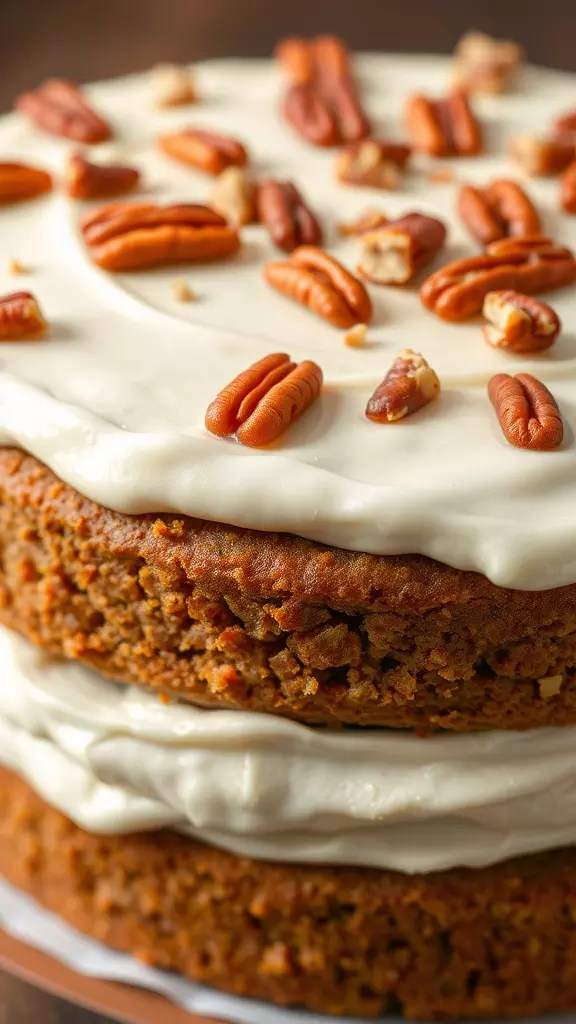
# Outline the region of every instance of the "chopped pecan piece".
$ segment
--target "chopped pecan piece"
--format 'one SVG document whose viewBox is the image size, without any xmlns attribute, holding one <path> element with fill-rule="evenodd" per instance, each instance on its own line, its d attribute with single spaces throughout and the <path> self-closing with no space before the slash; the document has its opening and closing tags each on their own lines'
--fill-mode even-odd
<svg viewBox="0 0 576 1024">
<path fill-rule="evenodd" d="M 367 343 L 367 325 L 363 323 L 360 323 L 353 326 L 344 336 L 344 344 L 351 348 L 364 348 Z"/>
<path fill-rule="evenodd" d="M 560 446 L 563 440 L 564 432 L 562 420 L 556 401 L 544 384 L 529 374 L 519 374 L 514 377 L 506 374 L 498 374 L 491 379 L 488 386 L 489 397 L 496 412 L 503 432 L 509 443 L 515 447 L 540 451 L 552 450 Z"/>
<path fill-rule="evenodd" d="M 538 234 L 541 227 L 540 217 L 527 194 L 517 182 L 503 179 L 493 182 L 485 188 L 476 188 L 469 185 L 462 186 L 459 191 L 457 203 L 458 212 L 463 222 L 474 237 L 485 246 L 502 238 Z"/>
<path fill-rule="evenodd" d="M 16 99 L 16 109 L 30 119 L 36 126 L 50 133 L 72 139 L 78 142 L 95 144 L 109 139 L 112 133 L 109 124 L 95 112 L 87 102 L 81 90 L 71 82 L 63 79 L 48 79 L 35 90 L 23 93 Z"/>
<path fill-rule="evenodd" d="M 191 104 L 197 101 L 197 94 L 192 73 L 189 68 L 169 63 L 156 66 L 152 71 L 152 84 L 154 95 L 154 102 L 157 107 L 164 108 Z"/>
<path fill-rule="evenodd" d="M 433 258 L 444 244 L 446 237 L 446 227 L 440 220 L 418 213 L 411 213 L 383 227 L 363 233 L 359 239 L 361 257 L 357 269 L 364 278 L 376 284 L 404 284 L 411 280 L 415 273 Z"/>
<path fill-rule="evenodd" d="M 300 192 L 292 182 L 284 182 L 271 179 L 259 185 L 257 196 L 258 218 L 266 227 L 271 239 L 277 247 L 285 252 L 290 253 L 300 245 L 319 245 L 323 239 L 320 225 L 316 217 L 305 202 Z"/>
<path fill-rule="evenodd" d="M 423 357 L 410 349 L 406 349 L 398 357 L 368 402 L 365 413 L 368 419 L 380 423 L 391 423 L 407 417 L 437 397 L 440 392 L 440 382 L 436 374 Z"/>
<path fill-rule="evenodd" d="M 32 340 L 43 334 L 47 328 L 47 323 L 34 296 L 30 292 L 22 291 L 0 297 L 0 341 L 27 340 Z"/>
<path fill-rule="evenodd" d="M 138 170 L 130 166 L 114 164 L 97 164 L 90 162 L 81 154 L 75 154 L 70 157 L 66 171 L 66 191 L 69 196 L 82 199 L 101 198 L 123 194 L 136 188 L 140 180 L 140 174 Z"/>
<path fill-rule="evenodd" d="M 358 236 L 367 231 L 382 227 L 390 223 L 390 219 L 381 211 L 375 208 L 368 208 L 354 220 L 349 222 L 342 222 L 337 225 L 338 233 L 343 236 Z"/>
<path fill-rule="evenodd" d="M 421 151 L 436 157 L 451 156 L 472 156 L 480 154 L 483 150 L 483 139 L 481 127 L 475 116 L 465 93 L 457 91 L 440 100 L 433 100 L 422 94 L 413 95 L 407 102 L 405 114 L 408 135 L 414 149 Z"/>
<path fill-rule="evenodd" d="M 401 144 L 372 139 L 365 139 L 348 146 L 338 154 L 335 164 L 336 177 L 341 183 L 374 188 L 393 189 L 397 187 L 401 171 L 406 166 L 411 154 L 411 147 Z"/>
<path fill-rule="evenodd" d="M 530 176 L 554 176 L 563 171 L 576 156 L 576 145 L 571 141 L 560 138 L 544 138 L 529 133 L 513 137 L 509 145 L 509 153 L 511 157 L 523 171 Z"/>
<path fill-rule="evenodd" d="M 240 243 L 237 231 L 228 226 L 224 218 L 206 206 L 190 204 L 175 204 L 164 206 L 148 203 L 118 203 L 100 207 L 83 218 L 81 225 L 84 239 L 96 264 L 109 271 L 130 271 L 169 263 L 210 262 L 228 258 L 238 250 Z"/>
<path fill-rule="evenodd" d="M 567 169 L 564 173 L 561 180 L 561 208 L 566 212 L 572 214 L 576 214 L 576 159 Z"/>
<path fill-rule="evenodd" d="M 217 178 L 209 199 L 211 207 L 224 216 L 228 222 L 237 227 L 252 223 L 256 216 L 256 186 L 243 167 L 229 166 Z"/>
<path fill-rule="evenodd" d="M 7 203 L 37 197 L 52 190 L 52 178 L 48 172 L 26 164 L 14 162 L 0 162 L 0 203 Z"/>
<path fill-rule="evenodd" d="M 312 40 L 289 38 L 280 43 L 276 50 L 276 57 L 286 74 L 289 86 L 282 103 L 283 116 L 306 141 L 318 146 L 332 146 L 356 141 L 367 136 L 370 128 L 368 120 L 359 103 L 356 86 L 351 69 L 348 50 L 342 41 L 332 36 L 323 36 Z"/>
<path fill-rule="evenodd" d="M 528 237 L 504 239 L 490 245 L 486 254 L 455 261 L 432 274 L 421 287 L 420 295 L 423 305 L 443 319 L 450 321 L 460 321 L 476 315 L 481 311 L 485 297 L 489 291 L 508 289 L 529 295 L 566 286 L 576 281 L 576 259 L 570 249 L 555 245 L 548 237 Z"/>
<path fill-rule="evenodd" d="M 221 174 L 227 168 L 232 166 L 243 167 L 248 163 L 248 154 L 242 143 L 231 137 L 203 129 L 189 129 L 161 136 L 158 140 L 158 147 L 174 160 L 189 165 L 214 176 Z"/>
<path fill-rule="evenodd" d="M 337 327 L 347 329 L 358 323 L 369 323 L 372 317 L 372 304 L 364 285 L 331 256 L 314 246 L 302 246 L 293 251 L 288 261 L 268 263 L 264 269 L 264 276 L 270 285 L 283 294 L 306 306 L 317 315 Z"/>
<path fill-rule="evenodd" d="M 572 110 L 556 119 L 553 125 L 553 132 L 556 137 L 562 140 L 576 143 L 576 110 Z"/>
<path fill-rule="evenodd" d="M 455 85 L 469 92 L 488 93 L 493 94 L 507 91 L 522 64 L 524 55 L 520 45 L 512 41 L 498 40 L 480 32 L 469 32 L 459 42 L 454 52 L 453 73 Z"/>
<path fill-rule="evenodd" d="M 208 408 L 205 421 L 206 428 L 212 433 L 220 437 L 236 436 L 237 440 L 250 447 L 264 447 L 275 440 L 298 418 L 307 410 L 320 394 L 323 376 L 320 367 L 312 361 L 304 361 L 298 364 L 291 361 L 288 355 L 280 353 L 265 357 L 240 374 L 220 392 Z"/>
<path fill-rule="evenodd" d="M 483 314 L 488 323 L 483 329 L 484 339 L 493 346 L 517 353 L 531 353 L 549 348 L 555 341 L 561 329 L 561 322 L 553 309 L 538 299 L 510 290 L 490 291 L 484 299 Z"/>
</svg>

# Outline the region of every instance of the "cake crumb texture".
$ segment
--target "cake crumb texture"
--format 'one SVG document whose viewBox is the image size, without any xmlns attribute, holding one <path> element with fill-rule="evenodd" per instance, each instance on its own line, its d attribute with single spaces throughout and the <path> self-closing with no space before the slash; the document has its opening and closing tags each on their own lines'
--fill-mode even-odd
<svg viewBox="0 0 576 1024">
<path fill-rule="evenodd" d="M 576 723 L 576 585 L 539 592 L 503 590 L 476 573 L 459 571 L 417 555 L 386 557 L 345 551 L 287 535 L 251 531 L 174 515 L 125 515 L 109 511 L 76 493 L 30 455 L 0 448 L 0 621 L 51 653 L 87 663 L 111 678 L 156 689 L 161 694 L 206 705 L 279 713 L 311 723 L 376 725 L 427 730 L 515 729 Z M 541 683 L 554 678 L 553 691 Z"/>
</svg>

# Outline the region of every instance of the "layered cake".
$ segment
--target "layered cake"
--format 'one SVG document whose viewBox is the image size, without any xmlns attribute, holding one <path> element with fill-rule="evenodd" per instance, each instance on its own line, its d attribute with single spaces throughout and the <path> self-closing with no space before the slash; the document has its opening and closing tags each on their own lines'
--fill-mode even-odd
<svg viewBox="0 0 576 1024">
<path fill-rule="evenodd" d="M 0 872 L 80 930 L 150 963 L 236 994 L 333 1014 L 440 1019 L 517 1016 L 576 1010 L 576 224 L 576 77 L 525 67 L 515 45 L 472 36 L 449 58 L 351 55 L 332 37 L 284 40 L 273 60 L 208 62 L 192 70 L 173 67 L 84 89 L 54 79 L 25 94 L 0 124 L 1 272 L 0 313 Z"/>
</svg>

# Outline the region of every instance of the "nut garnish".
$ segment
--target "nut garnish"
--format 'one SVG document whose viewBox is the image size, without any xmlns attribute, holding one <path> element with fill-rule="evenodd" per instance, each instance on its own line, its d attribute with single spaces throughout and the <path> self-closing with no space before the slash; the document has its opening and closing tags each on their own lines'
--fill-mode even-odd
<svg viewBox="0 0 576 1024">
<path fill-rule="evenodd" d="M 563 674 L 546 677 L 538 679 L 540 698 L 543 700 L 548 700 L 560 693 L 564 680 Z"/>
<path fill-rule="evenodd" d="M 348 146 L 337 155 L 335 163 L 335 172 L 337 180 L 343 183 L 352 185 L 392 190 L 397 188 L 401 172 L 405 167 L 411 155 L 411 148 L 405 145 L 372 139 L 365 139 Z"/>
<path fill-rule="evenodd" d="M 437 169 L 429 171 L 426 176 L 428 181 L 435 184 L 447 184 L 453 182 L 455 179 L 455 175 L 453 171 L 446 168 L 447 169 Z"/>
<path fill-rule="evenodd" d="M 512 138 L 509 145 L 509 153 L 511 158 L 523 172 L 530 176 L 555 176 L 564 170 L 576 156 L 576 146 L 573 142 L 560 138 L 545 138 L 532 134 L 522 134 Z"/>
<path fill-rule="evenodd" d="M 34 296 L 30 292 L 22 291 L 13 293 L 0 297 L 0 341 L 22 341 L 35 339 L 45 333 L 48 325 Z"/>
<path fill-rule="evenodd" d="M 264 276 L 268 283 L 283 294 L 306 306 L 317 315 L 337 327 L 346 329 L 357 323 L 369 323 L 372 317 L 372 304 L 364 285 L 331 256 L 314 246 L 303 246 L 296 249 L 286 261 L 268 263 L 264 269 Z"/>
<path fill-rule="evenodd" d="M 323 239 L 320 225 L 315 215 L 307 205 L 301 193 L 291 181 L 277 181 L 271 179 L 260 184 L 257 193 L 258 218 L 265 226 L 271 239 L 277 247 L 290 254 L 299 245 L 319 245 Z"/>
<path fill-rule="evenodd" d="M 16 276 L 20 275 L 24 275 L 28 273 L 28 267 L 23 264 L 20 260 L 16 258 L 12 258 L 9 262 L 8 267 L 8 272 L 11 274 Z"/>
<path fill-rule="evenodd" d="M 71 82 L 63 79 L 48 79 L 35 90 L 23 93 L 16 99 L 16 109 L 27 117 L 37 126 L 45 131 L 84 143 L 98 143 L 109 139 L 112 133 L 109 124 L 96 113 L 86 100 L 81 90 Z"/>
<path fill-rule="evenodd" d="M 362 348 L 366 346 L 367 338 L 367 325 L 363 323 L 359 323 L 352 327 L 344 336 L 344 342 L 348 347 L 355 348 Z"/>
<path fill-rule="evenodd" d="M 488 386 L 488 392 L 506 439 L 515 447 L 538 451 L 553 450 L 562 443 L 564 433 L 562 421 L 556 401 L 544 384 L 529 374 L 520 374 L 513 376 L 506 374 L 498 374 L 491 379 Z"/>
<path fill-rule="evenodd" d="M 283 116 L 306 141 L 318 146 L 331 146 L 354 142 L 367 136 L 370 129 L 368 120 L 360 104 L 351 68 L 348 50 L 342 41 L 332 36 L 322 36 L 315 39 L 289 38 L 281 42 L 276 49 L 276 57 L 288 78 L 289 86 L 282 103 Z"/>
<path fill-rule="evenodd" d="M 576 143 L 576 108 L 556 119 L 553 125 L 553 132 L 558 137 Z"/>
<path fill-rule="evenodd" d="M 229 166 L 217 178 L 209 199 L 210 206 L 227 219 L 234 226 L 239 227 L 253 222 L 256 214 L 256 187 L 243 168 L 236 166 Z"/>
<path fill-rule="evenodd" d="M 26 164 L 14 162 L 0 162 L 0 203 L 8 203 L 36 197 L 51 191 L 52 187 L 52 179 L 50 173 Z"/>
<path fill-rule="evenodd" d="M 565 213 L 576 214 L 576 159 L 564 173 L 561 180 L 561 207 Z"/>
<path fill-rule="evenodd" d="M 454 80 L 456 85 L 470 92 L 489 93 L 501 93 L 507 91 L 521 66 L 524 54 L 520 45 L 512 41 L 498 40 L 480 32 L 469 32 L 459 42 L 454 52 L 453 69 Z"/>
<path fill-rule="evenodd" d="M 191 302 L 197 300 L 197 295 L 184 278 L 174 278 L 171 284 L 172 290 L 172 294 L 175 300 L 181 302 Z"/>
<path fill-rule="evenodd" d="M 389 219 L 383 212 L 376 208 L 366 208 L 354 221 L 346 222 L 341 222 L 336 226 L 339 234 L 343 236 L 354 236 L 363 234 L 366 231 L 382 227 L 390 223 Z"/>
<path fill-rule="evenodd" d="M 301 415 L 306 411 L 319 395 L 323 377 L 320 367 L 312 361 L 293 363 L 288 355 L 280 353 L 270 355 L 260 360 L 241 373 L 219 393 L 207 410 L 205 424 L 210 432 L 220 437 L 235 436 L 242 444 L 252 447 L 264 447 L 275 440 Z"/>
<path fill-rule="evenodd" d="M 158 139 L 158 147 L 174 160 L 196 168 L 216 177 L 230 166 L 244 167 L 248 161 L 248 155 L 244 146 L 237 139 L 214 132 L 202 129 L 188 129 L 164 135 Z"/>
<path fill-rule="evenodd" d="M 192 71 L 188 68 L 170 63 L 162 63 L 153 68 L 151 73 L 154 102 L 155 106 L 162 108 L 191 104 L 196 102 L 198 98 L 196 90 Z"/>
<path fill-rule="evenodd" d="M 378 284 L 404 284 L 411 280 L 415 273 L 435 256 L 445 243 L 446 229 L 441 220 L 418 213 L 411 213 L 383 227 L 368 231 L 360 235 L 359 240 L 361 255 L 357 270 L 365 279 Z"/>
<path fill-rule="evenodd" d="M 86 199 L 93 198 L 101 198 L 123 194 L 136 188 L 140 179 L 140 174 L 138 170 L 130 166 L 115 164 L 98 164 L 90 162 L 81 154 L 75 154 L 70 157 L 66 170 L 66 190 L 69 197 Z"/>
<path fill-rule="evenodd" d="M 238 250 L 240 241 L 237 231 L 228 225 L 223 217 L 206 206 L 191 204 L 174 204 L 165 206 L 137 202 L 110 204 L 100 207 L 86 215 L 81 222 L 84 239 L 95 262 L 104 269 L 112 271 L 129 271 L 170 263 L 212 262 L 228 258 Z"/>
<path fill-rule="evenodd" d="M 554 343 L 561 329 L 561 323 L 555 311 L 549 306 L 538 299 L 509 290 L 490 291 L 484 299 L 483 314 L 488 323 L 483 329 L 483 334 L 486 341 L 493 346 L 517 353 L 528 353 L 545 350 Z"/>
<path fill-rule="evenodd" d="M 457 203 L 458 213 L 471 234 L 480 242 L 485 245 L 506 237 L 538 234 L 541 228 L 540 217 L 529 197 L 517 182 L 503 179 L 493 182 L 485 188 L 477 188 L 467 185 L 462 186 L 459 191 Z"/>
<path fill-rule="evenodd" d="M 483 140 L 481 127 L 475 116 L 465 93 L 456 91 L 444 99 L 434 100 L 422 94 L 412 95 L 406 104 L 405 117 L 408 135 L 413 147 L 418 150 L 437 157 L 461 155 L 472 156 L 480 154 L 483 150 Z"/>
<path fill-rule="evenodd" d="M 438 396 L 440 392 L 440 381 L 423 356 L 407 348 L 398 357 L 368 402 L 366 409 L 366 418 L 379 423 L 392 423 L 409 416 Z"/>
</svg>

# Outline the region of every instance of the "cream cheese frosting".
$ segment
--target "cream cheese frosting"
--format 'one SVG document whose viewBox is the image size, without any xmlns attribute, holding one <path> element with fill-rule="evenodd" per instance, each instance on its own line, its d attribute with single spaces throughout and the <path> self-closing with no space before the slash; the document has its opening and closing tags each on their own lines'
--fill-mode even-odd
<svg viewBox="0 0 576 1024">
<path fill-rule="evenodd" d="M 576 842 L 576 728 L 547 728 L 525 733 L 499 732 L 422 738 L 392 731 L 324 731 L 265 714 L 206 710 L 180 705 L 165 705 L 143 690 L 117 686 L 78 664 L 53 660 L 13 633 L 0 630 L 0 763 L 24 776 L 42 797 L 89 831 L 116 834 L 168 826 L 243 855 L 294 862 L 356 864 L 418 873 L 464 865 L 481 867 L 518 855 Z"/>
<path fill-rule="evenodd" d="M 565 325 L 555 348 L 538 357 L 517 357 L 486 346 L 478 324 L 445 324 L 423 309 L 415 288 L 370 288 L 376 313 L 365 350 L 347 349 L 340 332 L 272 291 L 262 279 L 262 263 L 276 255 L 260 226 L 245 228 L 243 250 L 230 263 L 185 269 L 199 301 L 182 305 L 171 296 L 175 268 L 109 276 L 90 263 L 77 226 L 85 207 L 57 193 L 1 210 L 0 291 L 15 290 L 7 267 L 12 257 L 31 267 L 32 275 L 22 281 L 35 292 L 51 324 L 49 339 L 37 344 L 3 344 L 0 354 L 0 443 L 24 447 L 89 498 L 124 513 L 172 511 L 258 529 L 287 531 L 349 549 L 386 554 L 420 552 L 462 569 L 478 570 L 498 584 L 521 589 L 544 589 L 576 582 L 576 287 L 553 294 L 553 303 Z M 449 246 L 438 262 L 477 251 L 454 214 L 455 185 L 431 184 L 424 173 L 409 173 L 398 193 L 340 187 L 333 178 L 333 154 L 304 145 L 277 115 L 281 75 L 271 61 L 209 62 L 197 68 L 200 105 L 160 113 L 152 108 L 149 77 L 142 75 L 90 87 L 90 96 L 115 128 L 115 142 L 98 147 L 96 158 L 116 157 L 140 165 L 154 201 L 206 200 L 214 182 L 171 161 L 153 148 L 157 134 L 187 125 L 210 126 L 242 138 L 252 154 L 255 174 L 294 178 L 326 226 L 326 246 L 351 267 L 356 257 L 354 242 L 338 238 L 334 225 L 377 203 L 393 216 L 415 209 L 444 217 L 450 228 Z M 206 406 L 225 383 L 262 355 L 280 350 L 321 363 L 327 384 L 319 402 L 268 451 L 256 451 L 208 435 L 203 424 Z M 479 183 L 514 173 L 504 154 L 510 134 L 546 129 L 552 118 L 574 105 L 576 76 L 529 68 L 517 93 L 477 101 L 487 136 L 487 156 L 452 162 L 459 179 Z M 496 371 L 533 372 L 552 388 L 568 425 L 563 448 L 553 453 L 522 452 L 506 444 L 486 395 L 486 382 Z M 357 62 L 366 104 L 380 134 L 399 135 L 403 100 L 414 89 L 441 95 L 449 79 L 448 61 L 442 58 L 364 56 Z M 441 377 L 442 397 L 404 422 L 387 427 L 364 418 L 365 402 L 400 351 L 407 346 L 421 352 Z M 68 142 L 42 134 L 14 113 L 0 120 L 0 149 L 3 159 L 25 159 L 59 173 L 72 147 Z M 576 248 L 576 219 L 559 212 L 556 180 L 527 183 L 543 215 L 545 231 Z"/>
</svg>

